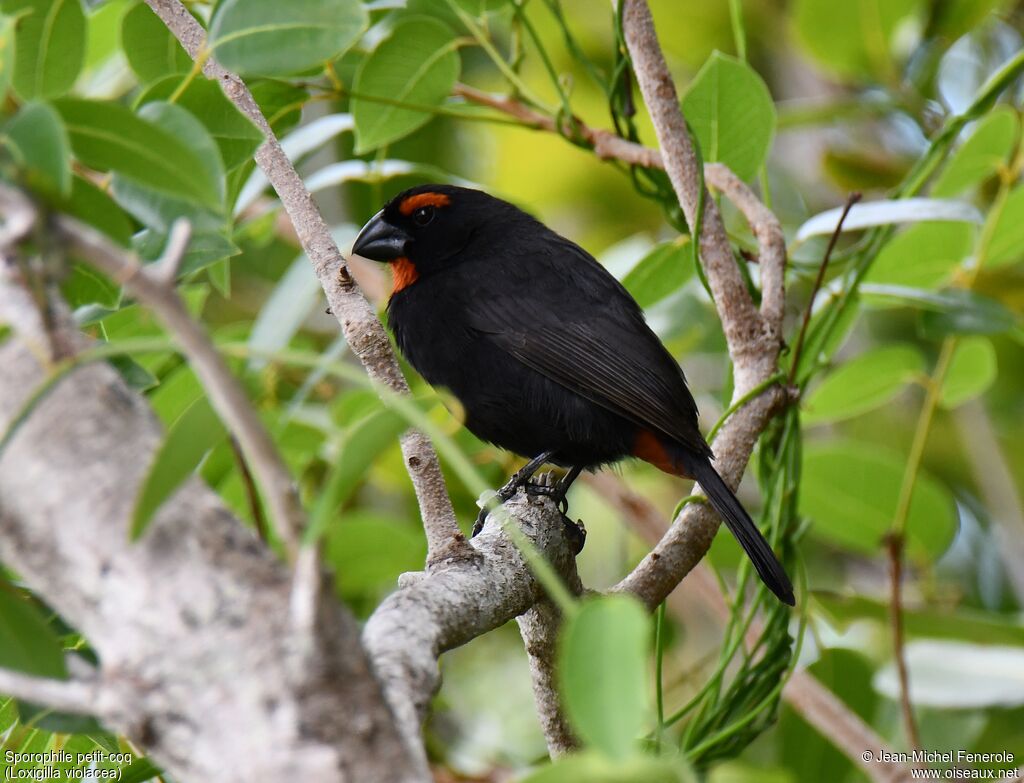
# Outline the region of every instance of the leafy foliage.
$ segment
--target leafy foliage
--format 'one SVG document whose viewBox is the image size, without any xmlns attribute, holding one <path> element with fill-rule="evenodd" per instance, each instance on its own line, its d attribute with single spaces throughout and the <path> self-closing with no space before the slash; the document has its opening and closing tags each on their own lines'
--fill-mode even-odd
<svg viewBox="0 0 1024 783">
<path fill-rule="evenodd" d="M 761 439 L 743 498 L 797 579 L 802 604 L 793 614 L 765 597 L 731 539 L 717 537 L 709 561 L 730 608 L 721 624 L 673 606 L 655 625 L 624 596 L 584 600 L 565 620 L 558 671 L 568 716 L 587 749 L 525 773 L 530 782 L 561 781 L 817 780 L 861 779 L 849 760 L 779 700 L 798 653 L 814 675 L 890 744 L 905 747 L 895 715 L 886 543 L 905 535 L 908 605 L 901 610 L 909 642 L 924 746 L 1023 753 L 1019 688 L 972 687 L 970 720 L 955 712 L 945 663 L 1017 666 L 1021 652 L 1019 565 L 1002 543 L 1020 513 L 1024 408 L 1024 198 L 1020 92 L 1024 60 L 1019 10 L 1004 0 L 926 3 L 919 0 L 653 3 L 659 32 L 676 75 L 685 114 L 706 161 L 722 161 L 757 189 L 782 220 L 789 241 L 787 344 L 794 347 L 809 313 L 798 367 L 792 350 L 782 361 L 795 397 Z M 425 544 L 395 438 L 414 415 L 438 437 L 460 520 L 475 516 L 480 468 L 493 486 L 513 464 L 459 428 L 458 407 L 413 378 L 416 407 L 391 411 L 356 380 L 334 322 L 320 312 L 319 289 L 252 158 L 264 136 L 194 64 L 146 4 L 135 0 L 1 0 L 0 13 L 0 176 L 29 190 L 47 209 L 74 215 L 150 262 L 164 253 L 173 221 L 186 216 L 193 226 L 178 283 L 191 311 L 223 346 L 286 457 L 343 601 L 366 617 L 403 572 L 421 567 Z M 356 0 L 223 0 L 188 4 L 208 32 L 208 54 L 242 75 L 288 153 L 298 161 L 343 246 L 386 198 L 425 179 L 478 184 L 518 202 L 596 253 L 632 293 L 685 369 L 705 415 L 725 412 L 731 392 L 726 349 L 673 192 L 662 171 L 596 161 L 577 123 L 610 128 L 635 143 L 651 140 L 616 18 L 580 0 L 460 0 L 361 3 Z M 167 431 L 124 529 L 138 536 L 183 481 L 202 480 L 241 518 L 258 527 L 263 504 L 195 376 L 151 314 L 78 259 L 67 259 L 41 234 L 33 244 L 88 336 L 114 347 L 142 337 L 158 345 L 110 361 L 145 396 Z M 545 750 L 532 716 L 520 645 L 499 631 L 454 654 L 429 732 L 435 759 L 458 774 L 535 764 Z M 87 643 L 20 585 L 22 564 L 10 562 L 0 588 L 0 665 L 45 676 L 65 677 L 67 654 L 89 654 Z M 570 501 L 591 532 L 579 564 L 587 585 L 612 585 L 644 554 L 611 504 L 581 481 Z M 0 700 L 2 749 L 127 748 L 96 728 Z M 668 516 L 679 500 L 680 486 L 646 466 L 626 465 L 622 477 Z M 549 134 L 465 97 L 457 82 L 511 97 L 559 129 Z M 756 241 L 735 211 L 723 205 L 740 268 L 757 291 Z M 847 188 L 864 190 L 814 297 L 814 281 Z M 388 290 L 374 267 L 353 267 L 378 306 Z M 153 780 L 160 771 L 138 757 L 121 779 Z M 764 622 L 756 644 L 745 644 L 755 617 Z"/>
</svg>

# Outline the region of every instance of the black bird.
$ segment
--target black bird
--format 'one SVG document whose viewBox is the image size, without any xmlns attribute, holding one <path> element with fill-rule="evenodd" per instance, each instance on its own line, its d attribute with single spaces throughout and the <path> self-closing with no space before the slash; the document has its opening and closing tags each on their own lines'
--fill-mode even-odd
<svg viewBox="0 0 1024 783">
<path fill-rule="evenodd" d="M 646 323 L 641 309 L 621 284 L 584 250 L 509 203 L 481 191 L 445 185 L 427 185 L 409 189 L 393 199 L 363 227 L 353 246 L 354 254 L 393 265 L 394 289 L 388 304 L 389 321 L 401 352 L 430 384 L 450 390 L 464 409 L 466 427 L 480 438 L 530 459 L 498 493 L 506 501 L 546 462 L 568 468 L 568 473 L 551 492 L 564 504 L 565 492 L 581 471 L 636 456 L 666 472 L 696 480 L 754 564 L 762 580 L 783 603 L 795 604 L 791 582 L 751 518 L 711 464 L 713 453 L 698 429 L 697 409 L 680 367 Z"/>
</svg>

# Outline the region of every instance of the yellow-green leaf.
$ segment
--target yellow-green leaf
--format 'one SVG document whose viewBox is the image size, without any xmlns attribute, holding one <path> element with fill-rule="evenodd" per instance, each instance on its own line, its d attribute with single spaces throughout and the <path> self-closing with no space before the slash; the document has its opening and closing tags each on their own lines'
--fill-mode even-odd
<svg viewBox="0 0 1024 783">
<path fill-rule="evenodd" d="M 704 160 L 708 162 L 718 161 L 726 164 L 742 179 L 747 180 L 753 177 L 768 154 L 776 124 L 776 110 L 768 89 L 760 75 L 745 63 L 721 52 L 715 51 L 690 84 L 682 100 L 683 111 L 692 130 L 699 142 Z"/>
<path fill-rule="evenodd" d="M 362 4 L 356 0 L 225 0 L 218 5 L 210 26 L 209 43 L 215 55 L 225 67 L 243 74 L 288 75 L 313 67 L 339 56 L 358 40 L 367 25 L 367 14 Z"/>
<path fill-rule="evenodd" d="M 406 16 L 396 25 L 391 35 L 364 61 L 356 75 L 354 91 L 357 96 L 351 103 L 356 126 L 356 153 L 360 154 L 396 140 L 416 130 L 432 118 L 430 108 L 440 105 L 449 93 L 459 74 L 460 62 L 455 34 L 448 26 L 430 17 Z M 406 108 L 399 103 L 423 108 Z"/>
<path fill-rule="evenodd" d="M 585 742 L 611 759 L 622 760 L 638 753 L 638 740 L 646 727 L 650 692 L 648 672 L 650 640 L 650 617 L 635 599 L 619 594 L 586 601 L 577 613 L 566 621 L 560 647 L 560 679 L 566 711 L 573 726 Z"/>
<path fill-rule="evenodd" d="M 15 57 L 13 87 L 23 99 L 56 97 L 65 93 L 72 87 L 83 65 L 86 45 L 86 23 L 80 0 L 3 0 L 0 7 L 4 14 L 16 17 Z"/>
<path fill-rule="evenodd" d="M 207 399 L 202 397 L 190 405 L 170 427 L 163 443 L 157 452 L 139 492 L 131 523 L 131 538 L 135 539 L 142 535 L 151 519 L 160 507 L 182 483 L 190 477 L 206 453 L 226 436 L 226 430 Z"/>
<path fill-rule="evenodd" d="M 879 407 L 893 399 L 905 385 L 924 371 L 924 360 L 919 351 L 911 346 L 892 345 L 873 350 L 841 365 L 821 382 L 805 401 L 803 418 L 805 423 L 812 424 L 838 421 L 854 417 Z"/>
<path fill-rule="evenodd" d="M 954 408 L 984 393 L 994 382 L 998 373 L 996 353 L 991 341 L 985 337 L 975 336 L 960 339 L 955 349 L 941 389 L 940 405 L 948 409 Z"/>
</svg>

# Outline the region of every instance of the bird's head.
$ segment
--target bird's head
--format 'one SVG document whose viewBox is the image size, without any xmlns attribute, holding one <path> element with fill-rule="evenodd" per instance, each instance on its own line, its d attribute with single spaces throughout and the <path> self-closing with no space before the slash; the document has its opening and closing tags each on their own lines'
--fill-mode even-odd
<svg viewBox="0 0 1024 783">
<path fill-rule="evenodd" d="M 414 187 L 399 194 L 363 226 L 352 247 L 353 253 L 372 260 L 395 264 L 397 289 L 399 268 L 408 276 L 419 277 L 450 265 L 475 237 L 519 213 L 516 208 L 481 191 L 449 185 L 432 184 Z"/>
</svg>

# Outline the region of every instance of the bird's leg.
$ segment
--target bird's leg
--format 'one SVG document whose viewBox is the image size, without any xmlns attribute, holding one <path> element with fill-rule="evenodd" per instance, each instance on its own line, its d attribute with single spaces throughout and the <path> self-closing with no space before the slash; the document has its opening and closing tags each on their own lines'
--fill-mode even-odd
<svg viewBox="0 0 1024 783">
<path fill-rule="evenodd" d="M 526 491 L 531 494 L 549 496 L 555 501 L 564 515 L 568 510 L 567 495 L 568 490 L 584 469 L 582 465 L 572 467 L 560 481 L 553 486 L 536 484 L 527 484 Z"/>
<path fill-rule="evenodd" d="M 531 460 L 513 475 L 510 479 L 496 494 L 501 504 L 503 504 L 514 496 L 518 489 L 528 482 L 541 466 L 547 462 L 554 455 L 554 451 L 545 451 Z M 477 535 L 483 528 L 488 512 L 488 508 L 481 508 L 472 531 L 472 536 Z"/>
<path fill-rule="evenodd" d="M 571 545 L 574 553 L 578 555 L 583 549 L 586 539 L 586 528 L 581 520 L 574 521 L 566 516 L 568 510 L 567 493 L 570 487 L 582 472 L 584 466 L 573 466 L 558 483 L 551 483 L 551 473 L 541 475 L 538 479 L 526 485 L 525 490 L 531 494 L 551 497 L 557 504 Z"/>
</svg>

